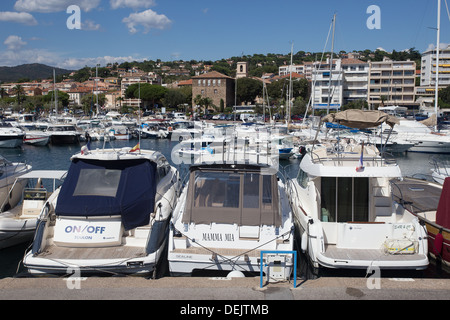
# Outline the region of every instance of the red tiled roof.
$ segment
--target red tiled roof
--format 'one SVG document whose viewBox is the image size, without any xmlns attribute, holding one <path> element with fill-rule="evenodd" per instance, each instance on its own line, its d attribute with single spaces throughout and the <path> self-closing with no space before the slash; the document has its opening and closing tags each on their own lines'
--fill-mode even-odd
<svg viewBox="0 0 450 320">
<path fill-rule="evenodd" d="M 192 77 L 194 79 L 205 78 L 225 78 L 234 79 L 230 77 L 216 71 L 210 71 L 210 72 L 202 74 L 201 75 Z"/>
</svg>

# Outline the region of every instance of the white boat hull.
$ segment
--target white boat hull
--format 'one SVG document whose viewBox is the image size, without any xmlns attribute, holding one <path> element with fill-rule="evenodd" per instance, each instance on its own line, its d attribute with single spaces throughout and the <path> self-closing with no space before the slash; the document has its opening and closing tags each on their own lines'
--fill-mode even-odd
<svg viewBox="0 0 450 320">
<path fill-rule="evenodd" d="M 32 240 L 35 232 L 37 220 L 36 218 L 32 219 L 20 219 L 12 217 L 5 217 L 0 214 L 0 249 L 12 246 Z"/>
</svg>

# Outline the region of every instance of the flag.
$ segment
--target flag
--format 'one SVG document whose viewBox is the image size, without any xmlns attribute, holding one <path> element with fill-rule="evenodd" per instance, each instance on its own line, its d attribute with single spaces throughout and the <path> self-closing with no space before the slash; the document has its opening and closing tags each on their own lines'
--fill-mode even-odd
<svg viewBox="0 0 450 320">
<path fill-rule="evenodd" d="M 361 153 L 359 161 L 359 165 L 356 169 L 357 172 L 361 172 L 364 171 L 363 159 L 364 147 L 364 140 L 361 145 Z"/>
<path fill-rule="evenodd" d="M 363 140 L 361 147 L 361 153 L 359 161 L 359 165 L 356 169 L 357 172 L 361 172 L 364 171 L 363 160 L 364 146 L 364 142 Z"/>
<path fill-rule="evenodd" d="M 132 152 L 140 150 L 140 144 L 138 143 L 137 145 L 132 148 L 129 152 Z"/>
</svg>

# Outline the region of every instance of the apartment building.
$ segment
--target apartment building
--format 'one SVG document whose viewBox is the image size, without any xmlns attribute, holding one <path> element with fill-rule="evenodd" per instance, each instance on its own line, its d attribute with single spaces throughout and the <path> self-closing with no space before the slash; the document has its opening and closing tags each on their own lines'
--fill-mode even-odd
<svg viewBox="0 0 450 320">
<path fill-rule="evenodd" d="M 358 59 L 348 58 L 346 59 L 342 59 L 341 63 L 343 75 L 343 106 L 351 102 L 362 100 L 367 101 L 368 85 L 369 67 L 369 63 Z"/>
<path fill-rule="evenodd" d="M 305 72 L 305 65 L 301 64 L 302 65 L 284 65 L 279 67 L 279 76 L 281 77 L 290 74 L 291 70 L 292 70 L 293 73 L 304 74 Z"/>
<path fill-rule="evenodd" d="M 369 62 L 370 72 L 369 71 L 368 96 L 367 100 L 370 106 L 378 106 L 381 104 L 388 105 L 411 106 L 416 105 L 415 100 L 415 77 L 416 63 L 413 61 L 393 61 L 385 56 L 383 61 L 375 62 Z"/>
<path fill-rule="evenodd" d="M 422 54 L 421 65 L 420 86 L 435 86 L 436 76 L 436 47 L 434 47 L 429 49 Z M 450 85 L 450 45 L 440 48 L 439 53 L 439 75 L 438 82 L 439 88 L 443 88 Z"/>
<path fill-rule="evenodd" d="M 313 109 L 340 109 L 343 102 L 343 73 L 341 67 L 341 59 L 334 59 L 330 69 L 330 60 L 327 59 L 326 63 L 316 65 L 315 69 L 312 73 L 312 83 L 311 100 Z"/>
</svg>

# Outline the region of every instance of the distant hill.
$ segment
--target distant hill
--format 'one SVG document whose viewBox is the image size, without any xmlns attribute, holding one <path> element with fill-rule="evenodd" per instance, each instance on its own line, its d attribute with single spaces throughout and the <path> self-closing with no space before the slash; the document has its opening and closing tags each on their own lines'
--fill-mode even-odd
<svg viewBox="0 0 450 320">
<path fill-rule="evenodd" d="M 20 79 L 27 78 L 31 80 L 53 78 L 53 69 L 57 75 L 67 74 L 72 72 L 72 70 L 67 70 L 58 68 L 54 68 L 49 66 L 35 63 L 36 64 L 26 64 L 13 67 L 0 67 L 0 82 L 14 82 Z"/>
</svg>

